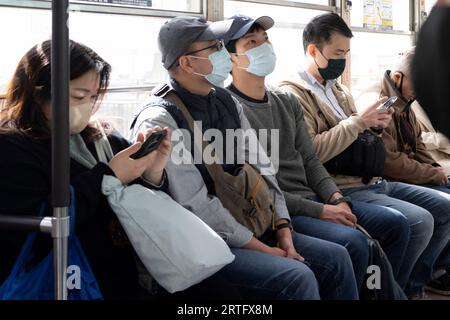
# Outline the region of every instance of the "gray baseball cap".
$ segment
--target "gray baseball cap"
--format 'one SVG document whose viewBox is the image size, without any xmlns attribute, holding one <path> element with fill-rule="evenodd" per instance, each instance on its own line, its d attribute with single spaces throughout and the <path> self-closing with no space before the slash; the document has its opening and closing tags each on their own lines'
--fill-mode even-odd
<svg viewBox="0 0 450 320">
<path fill-rule="evenodd" d="M 229 20 L 220 21 L 212 23 L 208 23 L 204 18 L 199 17 L 179 16 L 167 21 L 160 29 L 158 37 L 158 43 L 162 58 L 162 62 L 165 69 L 170 69 L 178 59 L 179 57 L 183 55 L 192 43 L 200 41 L 206 41 L 225 38 L 233 22 Z"/>
<path fill-rule="evenodd" d="M 260 26 L 265 30 L 267 30 L 274 26 L 274 21 L 271 17 L 267 16 L 262 16 L 255 19 L 245 15 L 235 15 L 228 19 L 233 21 L 232 26 L 229 31 L 226 38 L 226 42 L 238 39 L 242 37 L 249 31 L 252 26 L 256 23 Z"/>
</svg>

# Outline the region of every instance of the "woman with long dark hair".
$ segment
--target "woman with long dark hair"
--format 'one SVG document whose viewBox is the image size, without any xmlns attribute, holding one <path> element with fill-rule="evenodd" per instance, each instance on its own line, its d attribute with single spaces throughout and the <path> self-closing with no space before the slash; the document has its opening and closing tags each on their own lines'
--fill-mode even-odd
<svg viewBox="0 0 450 320">
<path fill-rule="evenodd" d="M 91 122 L 91 116 L 96 110 L 108 86 L 111 66 L 91 49 L 77 42 L 70 41 L 70 60 L 69 107 L 71 159 L 70 166 L 70 182 L 75 191 L 75 230 L 101 289 L 104 298 L 137 298 L 145 296 L 138 284 L 138 272 L 136 266 L 136 255 L 124 231 L 101 191 L 103 175 L 113 175 L 125 184 L 139 183 L 147 187 L 168 190 L 164 169 L 170 153 L 170 142 L 168 134 L 157 150 L 137 160 L 129 157 L 140 148 L 142 142 L 153 132 L 162 128 L 154 128 L 139 134 L 138 142 L 132 145 L 105 123 Z M 41 205 L 51 203 L 51 88 L 51 41 L 45 41 L 31 48 L 20 61 L 8 87 L 4 104 L 0 111 L 0 214 L 11 215 L 36 215 Z M 27 234 L 1 231 L 0 236 L 0 285 L 9 274 Z M 51 236 L 41 234 L 35 243 L 34 250 L 36 263 L 47 255 L 52 246 Z M 95 142 L 106 136 L 109 143 L 111 156 L 108 163 L 102 162 Z"/>
</svg>

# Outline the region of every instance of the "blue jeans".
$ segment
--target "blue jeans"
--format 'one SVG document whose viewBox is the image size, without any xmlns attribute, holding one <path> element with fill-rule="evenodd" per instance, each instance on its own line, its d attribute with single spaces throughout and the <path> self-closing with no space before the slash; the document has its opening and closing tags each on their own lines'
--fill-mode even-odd
<svg viewBox="0 0 450 320">
<path fill-rule="evenodd" d="M 329 299 L 357 299 L 358 295 L 350 258 L 345 248 L 336 244 L 292 232 L 293 242 L 297 252 L 305 258 L 305 263 L 289 258 L 274 256 L 253 250 L 234 248 L 230 249 L 236 257 L 234 261 L 219 271 L 228 281 L 238 287 L 245 297 L 254 298 L 294 300 Z M 277 241 L 273 233 L 267 233 L 260 240 L 273 247 Z"/>
<path fill-rule="evenodd" d="M 450 270 L 450 242 L 449 244 L 448 242 L 446 247 L 442 252 L 437 260 L 435 265 L 434 267 L 434 271 L 443 269 Z"/>
<path fill-rule="evenodd" d="M 353 201 L 353 211 L 357 218 L 359 224 L 365 228 L 372 236 L 379 241 L 391 262 L 393 268 L 394 276 L 398 275 L 401 263 L 409 241 L 409 225 L 406 218 L 399 212 L 395 210 L 377 205 L 368 204 L 360 201 Z M 305 234 L 336 243 L 340 244 L 346 248 L 352 260 L 357 285 L 360 291 L 367 272 L 369 254 L 368 251 L 368 245 L 366 237 L 359 231 L 349 227 L 309 217 L 301 216 L 297 216 L 292 219 L 294 229 Z M 318 197 L 312 200 L 318 201 Z"/>
<path fill-rule="evenodd" d="M 450 202 L 447 194 L 423 187 L 396 182 L 388 182 L 384 181 L 378 184 L 356 188 L 343 189 L 344 194 L 350 196 L 355 200 L 389 207 L 397 210 L 403 214 L 408 220 L 410 228 L 410 239 L 399 274 L 398 281 L 400 285 L 405 287 L 405 292 L 409 295 L 419 293 L 427 282 L 431 279 L 435 262 L 447 244 L 450 238 Z"/>
<path fill-rule="evenodd" d="M 447 244 L 446 248 L 442 251 L 439 257 L 436 261 L 434 268 L 434 270 L 449 269 L 450 267 L 450 243 L 447 243 Z M 449 194 L 450 194 L 450 183 L 446 186 L 426 185 L 422 185 L 425 187 L 429 188 Z"/>
</svg>

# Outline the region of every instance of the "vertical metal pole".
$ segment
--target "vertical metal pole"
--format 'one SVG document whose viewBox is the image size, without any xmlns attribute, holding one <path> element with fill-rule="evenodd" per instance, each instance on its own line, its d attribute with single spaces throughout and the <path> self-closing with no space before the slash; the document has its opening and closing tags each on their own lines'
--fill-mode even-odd
<svg viewBox="0 0 450 320">
<path fill-rule="evenodd" d="M 52 0 L 52 35 L 51 58 L 52 115 L 52 205 L 54 209 L 54 228 L 52 233 L 54 245 L 55 296 L 59 300 L 67 300 L 67 294 L 66 277 L 67 263 L 68 239 L 68 210 L 70 198 L 69 194 L 70 168 L 69 145 L 69 83 L 70 75 L 69 55 L 68 18 L 68 0 Z"/>
</svg>

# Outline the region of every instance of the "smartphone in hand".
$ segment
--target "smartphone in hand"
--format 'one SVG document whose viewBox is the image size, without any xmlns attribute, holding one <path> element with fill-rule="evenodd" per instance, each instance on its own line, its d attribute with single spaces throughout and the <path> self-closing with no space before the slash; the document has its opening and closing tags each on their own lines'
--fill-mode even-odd
<svg viewBox="0 0 450 320">
<path fill-rule="evenodd" d="M 167 134 L 168 133 L 164 130 L 160 131 L 156 131 L 152 133 L 150 137 L 147 138 L 138 151 L 130 156 L 131 158 L 136 159 L 142 158 L 158 148 L 161 143 Z"/>
<path fill-rule="evenodd" d="M 389 109 L 396 101 L 398 99 L 397 96 L 393 96 L 388 99 L 382 104 L 378 107 L 376 108 L 379 109 Z"/>
</svg>

